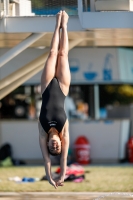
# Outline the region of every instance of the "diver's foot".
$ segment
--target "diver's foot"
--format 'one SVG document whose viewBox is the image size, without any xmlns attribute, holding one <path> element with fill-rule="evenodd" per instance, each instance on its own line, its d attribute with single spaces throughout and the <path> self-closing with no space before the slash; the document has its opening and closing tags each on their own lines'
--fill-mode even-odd
<svg viewBox="0 0 133 200">
<path fill-rule="evenodd" d="M 61 27 L 61 23 L 62 15 L 62 11 L 59 11 L 56 15 L 56 25 L 59 29 Z"/>
<path fill-rule="evenodd" d="M 61 27 L 62 27 L 62 28 L 67 26 L 68 21 L 69 17 L 67 13 L 64 11 L 62 11 Z"/>
</svg>

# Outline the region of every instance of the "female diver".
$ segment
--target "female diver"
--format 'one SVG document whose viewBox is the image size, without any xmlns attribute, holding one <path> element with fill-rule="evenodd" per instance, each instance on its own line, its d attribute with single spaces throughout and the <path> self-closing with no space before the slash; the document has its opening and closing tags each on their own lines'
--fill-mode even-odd
<svg viewBox="0 0 133 200">
<path fill-rule="evenodd" d="M 49 55 L 42 73 L 41 82 L 42 104 L 40 113 L 38 126 L 39 128 L 39 140 L 42 153 L 44 160 L 44 164 L 48 182 L 56 188 L 59 186 L 63 186 L 64 178 L 66 170 L 68 149 L 69 145 L 69 127 L 68 120 L 64 108 L 64 101 L 69 91 L 70 81 L 71 78 L 68 60 L 68 37 L 67 30 L 68 16 L 65 11 L 60 11 L 56 16 L 56 24 L 55 29 L 51 43 L 51 46 Z M 49 154 L 53 155 L 57 155 L 61 154 L 60 163 L 61 172 L 60 173 L 60 178 L 57 180 L 53 180 L 51 173 L 51 162 Z M 61 30 L 61 36 L 59 35 Z"/>
</svg>

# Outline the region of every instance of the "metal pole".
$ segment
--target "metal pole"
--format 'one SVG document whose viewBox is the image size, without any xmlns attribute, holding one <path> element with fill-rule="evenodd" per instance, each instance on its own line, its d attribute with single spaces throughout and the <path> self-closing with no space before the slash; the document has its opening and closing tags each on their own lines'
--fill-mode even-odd
<svg viewBox="0 0 133 200">
<path fill-rule="evenodd" d="M 83 4 L 82 0 L 78 0 L 78 14 L 81 25 L 83 25 Z"/>
<path fill-rule="evenodd" d="M 4 5 L 4 16 L 8 16 L 9 12 L 9 0 L 5 0 L 3 1 Z"/>
<path fill-rule="evenodd" d="M 90 10 L 91 12 L 95 12 L 95 0 L 90 0 Z"/>
<path fill-rule="evenodd" d="M 94 85 L 89 85 L 89 103 L 88 101 L 89 105 L 89 115 L 93 120 L 95 117 L 95 111 L 94 98 Z"/>
<path fill-rule="evenodd" d="M 2 16 L 3 8 L 2 4 L 3 6 L 2 0 L 0 0 L 0 19 Z"/>
<path fill-rule="evenodd" d="M 130 109 L 131 115 L 130 113 L 131 126 L 130 131 L 131 129 L 130 136 L 130 137 L 133 136 L 133 104 L 132 106 L 131 104 Z"/>
<path fill-rule="evenodd" d="M 6 16 L 6 0 L 4 0 L 3 3 L 4 12 L 4 16 Z"/>
<path fill-rule="evenodd" d="M 16 56 L 32 44 L 46 34 L 47 33 L 36 33 L 32 34 L 23 41 L 16 46 L 14 47 L 3 55 L 3 56 L 0 57 L 0 67 L 1 67 Z"/>
<path fill-rule="evenodd" d="M 19 77 L 15 77 L 15 81 L 11 81 L 10 79 L 10 84 L 6 84 L 9 86 L 7 86 L 0 91 L 0 99 L 4 98 L 4 97 L 15 89 L 30 78 L 43 69 L 44 65 L 45 62 L 49 53 L 48 52 L 46 53 L 42 56 L 31 62 L 27 65 L 18 70 L 17 69 L 17 73 L 16 72 L 12 74 L 12 75 L 16 76 L 14 74 L 16 73 L 17 75 L 18 73 Z M 80 39 L 75 41 L 70 42 L 69 46 L 69 50 L 71 49 L 83 40 Z M 34 68 L 33 66 L 34 64 Z M 0 84 L 1 86 L 1 82 Z"/>
<path fill-rule="evenodd" d="M 95 115 L 95 119 L 99 119 L 100 118 L 99 107 L 99 86 L 98 85 L 94 85 L 94 105 Z"/>
<path fill-rule="evenodd" d="M 88 10 L 88 4 L 87 0 L 84 0 L 85 4 L 85 8 L 84 11 L 87 12 Z"/>
</svg>

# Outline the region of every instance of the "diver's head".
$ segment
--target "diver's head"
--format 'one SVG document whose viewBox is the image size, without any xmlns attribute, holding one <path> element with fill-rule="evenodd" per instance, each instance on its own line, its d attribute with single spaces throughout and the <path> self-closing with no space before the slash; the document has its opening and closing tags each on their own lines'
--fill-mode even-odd
<svg viewBox="0 0 133 200">
<path fill-rule="evenodd" d="M 50 129 L 50 130 L 48 134 L 48 143 L 47 141 L 48 151 L 49 153 L 54 156 L 61 154 L 61 140 L 59 136 L 58 131 L 54 128 Z"/>
</svg>

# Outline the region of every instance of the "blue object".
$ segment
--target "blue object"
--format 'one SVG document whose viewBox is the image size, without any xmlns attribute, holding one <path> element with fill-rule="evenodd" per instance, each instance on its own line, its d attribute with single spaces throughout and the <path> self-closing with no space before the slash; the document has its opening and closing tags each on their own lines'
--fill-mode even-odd
<svg viewBox="0 0 133 200">
<path fill-rule="evenodd" d="M 106 80 L 112 80 L 112 70 L 110 69 L 104 69 L 103 72 L 103 79 Z"/>
<path fill-rule="evenodd" d="M 28 182 L 35 182 L 35 179 L 34 178 L 30 178 L 29 177 Z"/>
<path fill-rule="evenodd" d="M 22 180 L 22 182 L 35 182 L 35 179 L 33 178 L 24 177 Z"/>
<path fill-rule="evenodd" d="M 34 15 L 55 15 L 61 10 L 66 10 L 69 16 L 70 15 L 78 15 L 78 13 L 77 6 L 58 6 L 56 7 L 52 6 L 48 6 L 44 8 L 44 7 L 37 8 L 37 7 L 32 8 L 32 12 L 36 14 Z"/>
<path fill-rule="evenodd" d="M 28 180 L 25 176 L 22 180 L 22 182 L 28 182 Z"/>
<path fill-rule="evenodd" d="M 112 80 L 112 65 L 110 59 L 114 56 L 112 54 L 108 53 L 107 54 L 105 57 L 104 64 L 104 65 L 103 69 L 104 67 L 103 72 L 103 80 Z"/>
<path fill-rule="evenodd" d="M 83 74 L 86 79 L 89 80 L 94 80 L 96 78 L 97 74 L 96 72 L 86 72 Z"/>
<path fill-rule="evenodd" d="M 112 120 L 105 120 L 104 123 L 107 124 L 111 124 L 115 122 Z"/>
<path fill-rule="evenodd" d="M 93 63 L 91 62 L 90 61 L 88 69 L 89 71 L 88 72 L 84 72 L 83 75 L 87 80 L 94 80 L 98 74 L 98 73 L 92 70 L 93 66 Z"/>
<path fill-rule="evenodd" d="M 106 108 L 100 108 L 100 118 L 107 118 L 107 112 Z"/>
<path fill-rule="evenodd" d="M 70 66 L 70 72 L 75 73 L 79 70 L 79 67 L 77 66 Z"/>
</svg>

